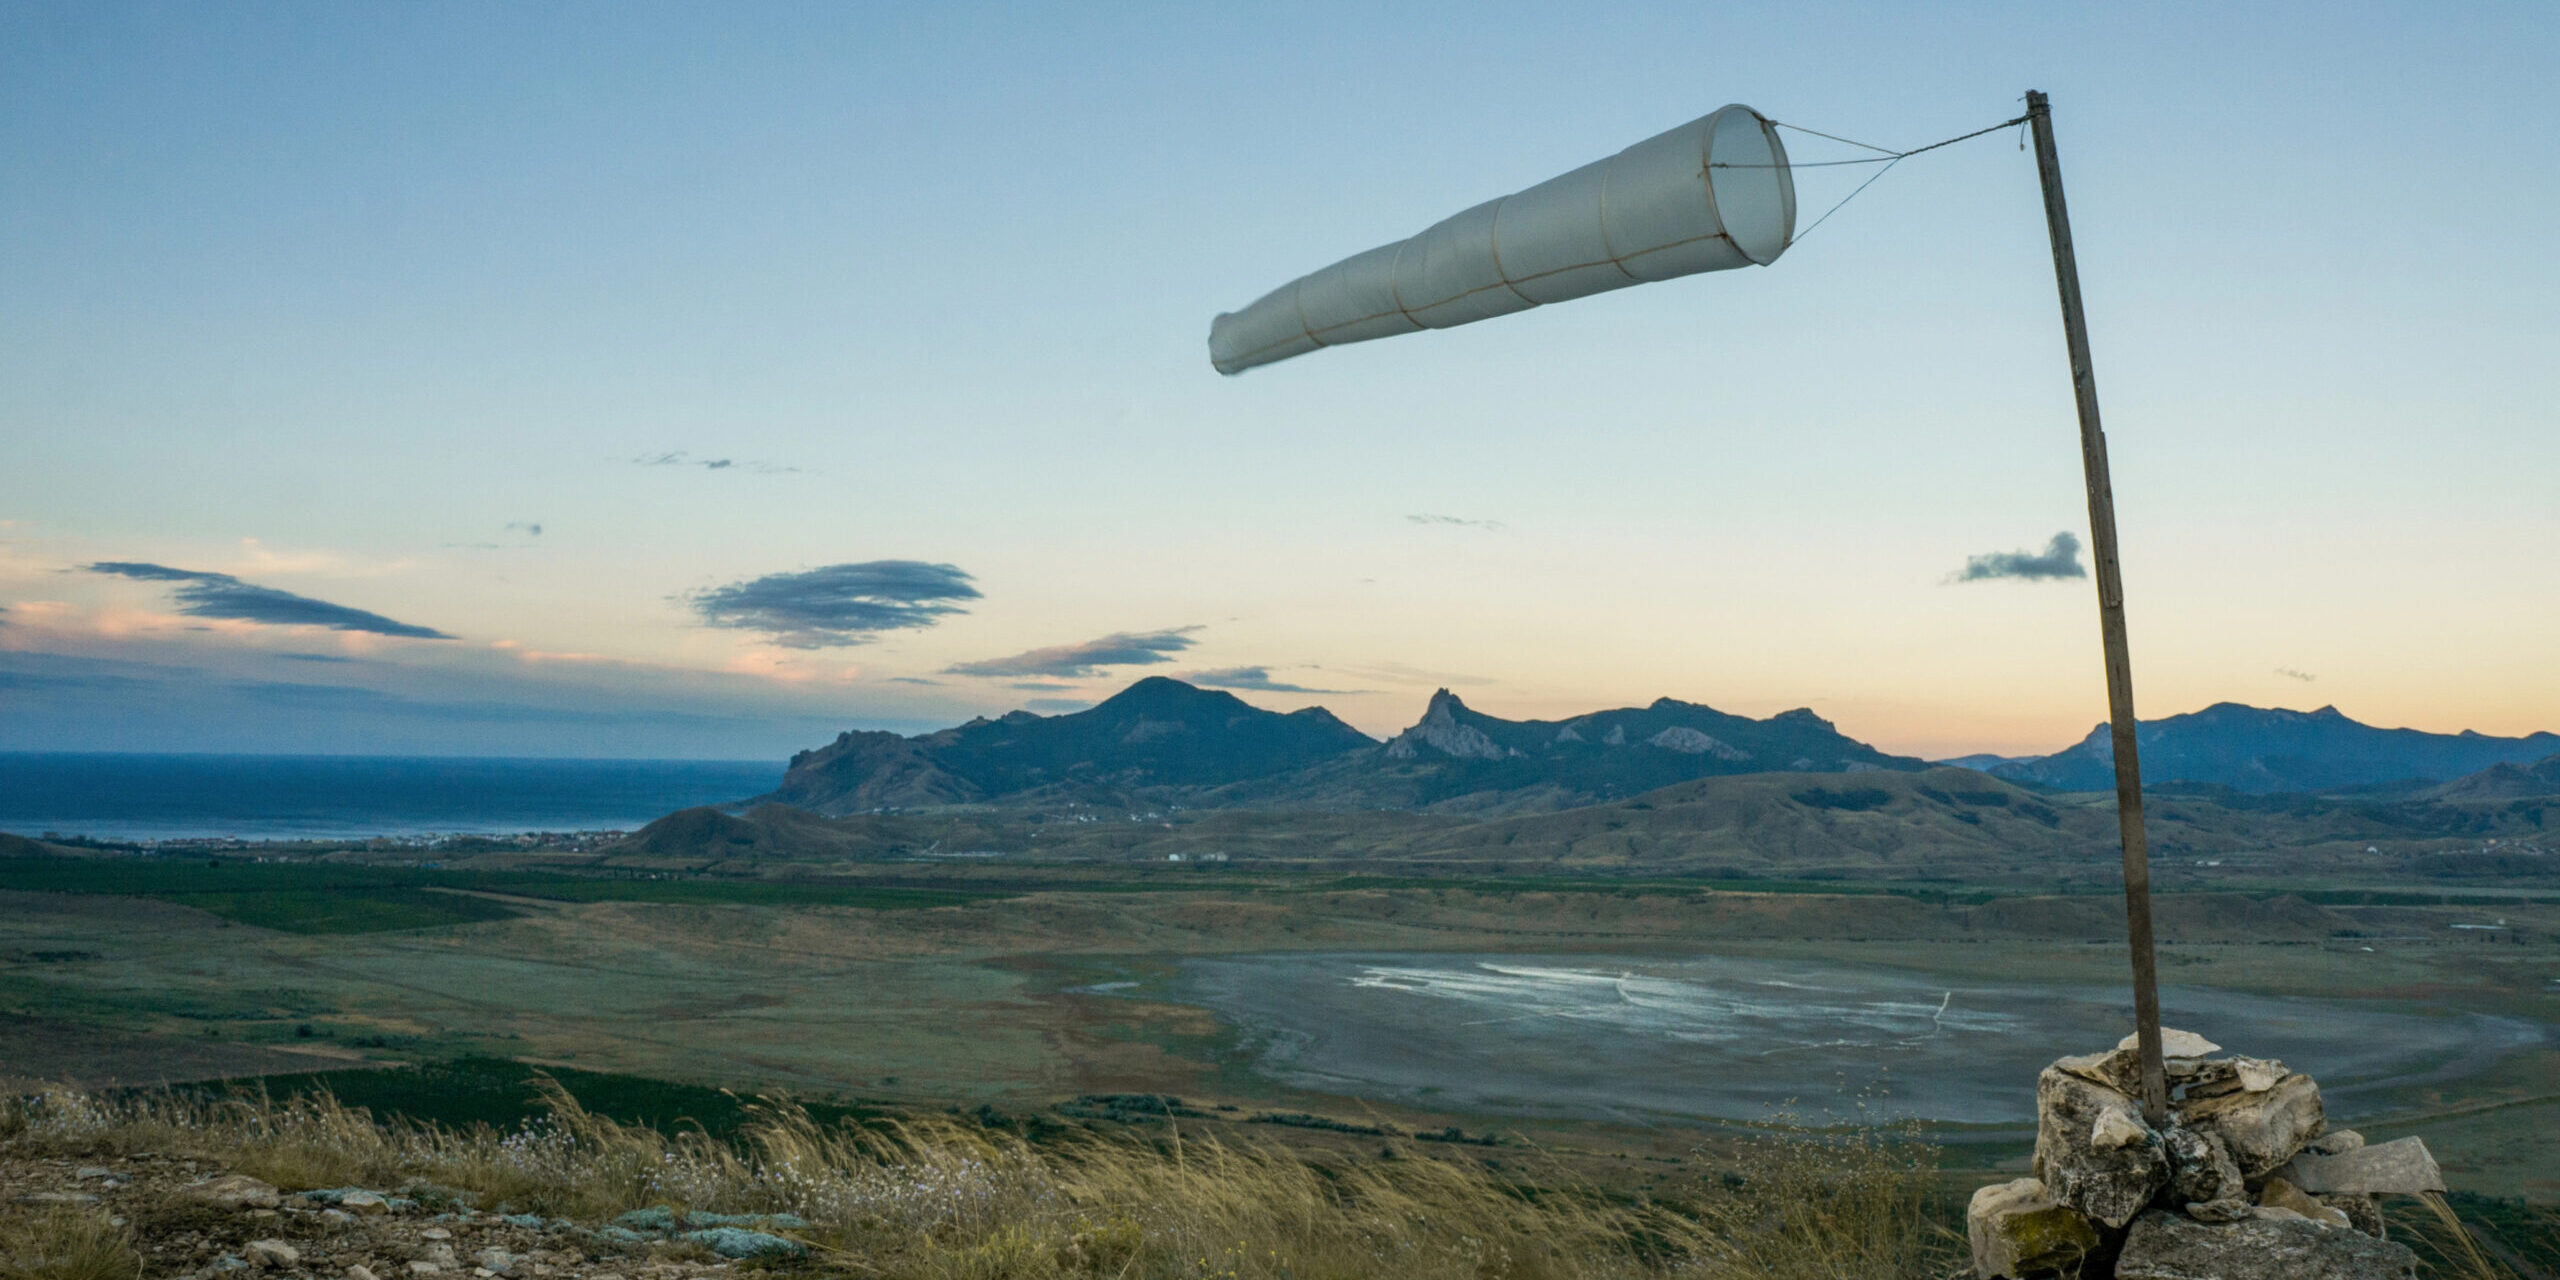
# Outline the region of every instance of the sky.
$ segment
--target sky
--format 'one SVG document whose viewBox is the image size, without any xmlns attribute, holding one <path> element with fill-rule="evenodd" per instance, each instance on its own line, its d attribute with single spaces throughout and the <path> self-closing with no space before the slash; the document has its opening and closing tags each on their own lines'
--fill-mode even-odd
<svg viewBox="0 0 2560 1280">
<path fill-rule="evenodd" d="M 2148 718 L 2233 700 L 2447 732 L 2560 730 L 2559 275 L 2549 229 L 2560 186 L 2560 11 L 2547 4 L 2000 6 L 1788 4 L 1457 5 L 1 4 L 0 16 L 0 749 L 775 758 L 853 727 L 917 731 L 1011 709 L 1072 711 L 1148 674 L 1194 679 L 1278 710 L 1320 704 L 1379 736 L 1411 723 L 1438 686 L 1495 715 L 1550 718 L 1672 696 L 1755 717 L 1808 706 L 1866 742 L 1926 756 L 2054 751 L 2106 716 L 2074 418 L 2033 158 L 2012 129 L 1906 161 L 1768 267 L 1702 275 L 1218 377 L 1205 357 L 1208 321 L 1297 276 L 1736 101 L 1789 124 L 1901 149 L 2010 119 L 2029 87 L 2052 93 L 2113 460 L 2139 708 Z M 1870 171 L 1801 170 L 1802 227 Z M 1799 132 L 1798 162 L 1858 154 Z"/>
</svg>

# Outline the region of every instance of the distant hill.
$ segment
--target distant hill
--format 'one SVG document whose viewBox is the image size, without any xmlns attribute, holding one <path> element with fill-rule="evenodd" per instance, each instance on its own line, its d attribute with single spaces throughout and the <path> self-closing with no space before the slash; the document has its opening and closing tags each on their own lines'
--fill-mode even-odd
<svg viewBox="0 0 2560 1280">
<path fill-rule="evenodd" d="M 1696 778 L 1622 800 L 1559 810 L 1488 815 L 1387 810 L 1238 807 L 1060 819 L 1057 813 L 995 808 L 821 817 L 775 804 L 736 817 L 701 808 L 673 814 L 604 852 L 604 865 L 756 876 L 808 862 L 1047 859 L 1090 864 L 1220 861 L 1228 865 L 1311 865 L 1407 874 L 1594 872 L 1708 877 L 2107 885 L 2121 872 L 2112 797 L 2032 792 L 1973 771 L 1942 767 L 1923 771 L 1777 772 Z M 2472 801 L 2339 799 L 2302 795 L 2255 796 L 2193 783 L 2199 793 L 2157 793 L 2148 805 L 2155 873 L 2163 883 L 2200 883 L 2231 874 L 2346 874 L 2521 886 L 2554 883 L 2560 872 L 2542 846 L 2560 826 L 2560 804 L 2537 799 Z"/>
<path fill-rule="evenodd" d="M 2031 763 L 2042 760 L 2044 756 L 2005 756 L 1989 753 L 1979 753 L 1933 761 L 1934 765 L 1989 772 L 2003 766 Z"/>
<path fill-rule="evenodd" d="M 1757 720 L 1671 699 L 1557 721 L 1511 721 L 1474 711 L 1444 688 L 1432 697 L 1420 722 L 1382 746 L 1318 707 L 1285 714 L 1257 709 L 1228 694 L 1161 677 L 1142 680 L 1093 709 L 1049 718 L 1021 711 L 916 737 L 849 731 L 824 748 L 794 756 L 780 788 L 761 799 L 828 815 L 977 805 L 1178 804 L 1194 808 L 1395 809 L 1482 813 L 1556 809 L 1603 802 L 1702 777 L 1763 773 L 1923 769 L 1920 760 L 1888 755 L 1849 738 L 1808 709 Z"/>
<path fill-rule="evenodd" d="M 726 858 L 857 858 L 882 852 L 880 841 L 840 828 L 811 813 L 781 805 L 763 805 L 740 818 L 708 806 L 681 810 L 653 821 L 618 844 L 616 849 L 633 855 L 694 860 Z"/>
<path fill-rule="evenodd" d="M 45 857 L 56 856 L 54 848 L 36 840 L 10 833 L 0 832 L 0 857 Z"/>
<path fill-rule="evenodd" d="M 2560 755 L 2553 755 L 2528 765 L 2501 763 L 2429 789 L 2424 794 L 2426 798 L 2447 801 L 2491 801 L 2560 796 Z"/>
<path fill-rule="evenodd" d="M 1320 707 L 1283 714 L 1256 708 L 1232 695 L 1158 677 L 1141 680 L 1090 710 L 1051 717 L 1020 711 L 910 738 L 883 732 L 847 732 L 828 746 L 793 756 L 781 786 L 765 799 L 826 814 L 999 802 L 1118 804 L 1152 792 L 1204 790 L 1283 773 L 1378 745 Z"/>
<path fill-rule="evenodd" d="M 2243 793 L 2320 792 L 2451 780 L 2498 765 L 2530 763 L 2560 752 L 2560 734 L 2544 732 L 2521 738 L 2497 738 L 2470 732 L 2442 734 L 2367 726 L 2328 706 L 2309 713 L 2221 703 L 2196 712 L 2140 723 L 2137 734 L 2145 783 L 2193 782 L 2226 786 Z M 1991 765 L 1986 772 L 2013 782 L 2062 790 L 2101 790 L 2113 787 L 2113 747 L 2108 727 L 2102 723 L 2078 744 L 2049 756 Z"/>
</svg>

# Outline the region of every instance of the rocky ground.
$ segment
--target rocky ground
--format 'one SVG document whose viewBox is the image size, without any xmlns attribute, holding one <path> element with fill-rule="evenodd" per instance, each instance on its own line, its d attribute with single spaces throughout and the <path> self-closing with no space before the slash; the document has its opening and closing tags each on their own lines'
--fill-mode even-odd
<svg viewBox="0 0 2560 1280">
<path fill-rule="evenodd" d="M 245 1273 L 276 1277 L 329 1277 L 347 1280 L 413 1280 L 424 1277 L 607 1280 L 668 1280 L 729 1275 L 738 1267 L 800 1255 L 804 1247 L 768 1228 L 787 1230 L 793 1222 L 643 1210 L 612 1223 L 580 1224 L 561 1219 L 475 1211 L 451 1193 L 428 1185 L 378 1189 L 346 1188 L 293 1194 L 198 1159 L 140 1153 L 90 1158 L 0 1157 L 0 1212 L 16 1220 L 22 1240 L 33 1223 L 105 1216 L 138 1256 L 143 1277 L 200 1280 Z"/>
</svg>

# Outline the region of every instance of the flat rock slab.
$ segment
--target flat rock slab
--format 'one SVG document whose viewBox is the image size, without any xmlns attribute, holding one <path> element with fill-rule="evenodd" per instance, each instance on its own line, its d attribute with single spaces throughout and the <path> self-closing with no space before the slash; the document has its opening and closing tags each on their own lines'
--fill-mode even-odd
<svg viewBox="0 0 2560 1280">
<path fill-rule="evenodd" d="M 2318 1224 L 2299 1218 L 2252 1218 L 2225 1224 L 2203 1224 L 2180 1215 L 2154 1210 L 2135 1218 L 2116 1266 L 2116 1280 L 2415 1280 L 2417 1258 L 2408 1248 L 2351 1230 Z"/>
<path fill-rule="evenodd" d="M 2327 1195 L 2418 1194 L 2446 1190 L 2440 1169 L 2421 1139 L 2411 1136 L 2384 1143 L 2357 1147 L 2331 1156 L 2305 1150 L 2281 1170 L 2281 1177 L 2307 1192 Z"/>
<path fill-rule="evenodd" d="M 2202 1058 L 2217 1052 L 2223 1047 L 2194 1032 L 2164 1026 L 2161 1030 L 2163 1058 Z M 2115 1048 L 2119 1051 L 2137 1051 L 2139 1036 L 2135 1033 L 2124 1036 Z"/>
<path fill-rule="evenodd" d="M 2266 1089 L 2238 1091 L 2188 1104 L 2182 1117 L 2182 1124 L 2218 1136 L 2245 1176 L 2254 1180 L 2274 1171 L 2326 1130 L 2325 1112 L 2317 1086 L 2308 1076 L 2289 1073 Z"/>
<path fill-rule="evenodd" d="M 216 1176 L 181 1188 L 178 1193 L 182 1198 L 223 1210 L 274 1209 L 281 1203 L 277 1188 L 258 1179 L 238 1174 Z"/>
</svg>

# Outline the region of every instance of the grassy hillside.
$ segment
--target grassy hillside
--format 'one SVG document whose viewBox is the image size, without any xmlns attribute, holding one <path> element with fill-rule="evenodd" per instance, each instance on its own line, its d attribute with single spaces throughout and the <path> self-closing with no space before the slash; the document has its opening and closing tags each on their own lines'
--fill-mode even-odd
<svg viewBox="0 0 2560 1280">
<path fill-rule="evenodd" d="M 2111 877 L 2119 856 L 2112 795 L 2034 792 L 1971 770 L 1940 767 L 1920 772 L 1765 773 L 1695 779 L 1614 803 L 1484 818 L 1445 813 L 1231 809 L 1156 812 L 968 810 L 826 818 L 768 805 L 740 817 L 700 809 L 669 816 L 604 854 L 609 865 L 757 876 L 793 862 L 1164 862 L 1222 855 L 1230 867 L 1278 864 L 1462 875 L 1588 874 L 1852 881 L 2019 879 L 2058 886 Z M 2537 799 L 2352 801 L 2296 796 L 2251 796 L 2216 788 L 2157 793 L 2148 804 L 2152 849 L 2164 868 L 2250 864 L 2356 882 L 2426 880 L 2545 884 L 2560 874 L 2541 850 L 2560 805 Z"/>
<path fill-rule="evenodd" d="M 215 858 L 17 858 L 0 863 L 0 890 L 148 898 L 194 908 L 243 924 L 297 934 L 351 934 L 430 928 L 507 919 L 518 913 L 505 898 L 571 902 L 827 906 L 891 909 L 944 906 L 990 896 L 983 891 L 885 886 L 845 882 L 809 884 L 782 879 L 749 880 L 373 866 L 326 861 L 250 862 Z"/>
</svg>

